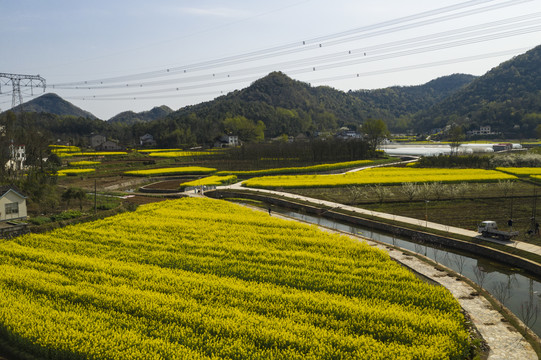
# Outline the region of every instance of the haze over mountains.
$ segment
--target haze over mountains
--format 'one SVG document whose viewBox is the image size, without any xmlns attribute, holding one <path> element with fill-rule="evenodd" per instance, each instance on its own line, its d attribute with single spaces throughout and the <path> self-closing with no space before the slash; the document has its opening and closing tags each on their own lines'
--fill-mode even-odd
<svg viewBox="0 0 541 360">
<path fill-rule="evenodd" d="M 509 60 L 480 77 L 462 74 L 456 74 L 439 78 L 420 86 L 393 87 L 375 90 L 340 91 L 327 86 L 314 87 L 292 79 L 280 72 L 274 72 L 256 81 L 248 87 L 200 104 L 185 107 L 174 111 L 164 105 L 142 113 L 124 112 L 110 119 L 107 123 L 126 126 L 137 125 L 141 130 L 157 134 L 164 131 L 175 132 L 185 142 L 205 143 L 227 131 L 226 119 L 242 120 L 254 126 L 264 126 L 266 139 L 284 134 L 295 136 L 301 133 L 310 133 L 335 129 L 345 126 L 354 128 L 371 118 L 383 119 L 393 132 L 425 132 L 453 123 L 464 126 L 464 130 L 477 129 L 482 125 L 491 125 L 494 130 L 521 136 L 533 136 L 532 132 L 541 121 L 541 45 L 526 53 Z M 24 104 L 24 111 L 42 112 L 59 115 L 69 115 L 94 119 L 93 115 L 72 105 L 54 94 L 46 94 Z"/>
</svg>

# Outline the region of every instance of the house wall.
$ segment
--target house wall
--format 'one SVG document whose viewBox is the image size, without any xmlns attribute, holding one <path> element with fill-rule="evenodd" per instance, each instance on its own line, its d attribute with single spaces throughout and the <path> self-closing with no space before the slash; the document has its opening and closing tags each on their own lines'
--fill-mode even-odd
<svg viewBox="0 0 541 360">
<path fill-rule="evenodd" d="M 95 148 L 106 142 L 106 137 L 102 135 L 92 135 L 90 139 L 92 148 Z"/>
<path fill-rule="evenodd" d="M 10 190 L 0 198 L 0 221 L 3 221 L 15 219 L 26 218 L 27 216 L 27 212 L 26 199 L 20 196 L 15 192 Z M 5 205 L 12 203 L 18 203 L 18 214 L 6 214 L 6 209 Z"/>
</svg>

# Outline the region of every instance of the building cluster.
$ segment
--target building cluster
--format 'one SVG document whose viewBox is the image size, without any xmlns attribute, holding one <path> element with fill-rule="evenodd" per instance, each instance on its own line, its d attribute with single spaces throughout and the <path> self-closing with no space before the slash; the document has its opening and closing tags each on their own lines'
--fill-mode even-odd
<svg viewBox="0 0 541 360">
<path fill-rule="evenodd" d="M 117 151 L 122 150 L 122 147 L 116 142 L 111 140 L 107 140 L 107 138 L 103 135 L 99 134 L 95 134 L 90 136 L 90 147 L 98 151 Z"/>
</svg>

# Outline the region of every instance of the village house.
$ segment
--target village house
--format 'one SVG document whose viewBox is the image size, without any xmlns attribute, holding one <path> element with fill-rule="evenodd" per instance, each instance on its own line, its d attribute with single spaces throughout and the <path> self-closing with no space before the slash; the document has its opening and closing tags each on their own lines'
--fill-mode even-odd
<svg viewBox="0 0 541 360">
<path fill-rule="evenodd" d="M 223 135 L 215 142 L 214 147 L 220 147 L 218 148 L 227 147 L 233 147 L 238 146 L 240 145 L 238 136 L 234 135 Z"/>
<path fill-rule="evenodd" d="M 155 146 L 156 145 L 156 141 L 154 139 L 152 135 L 147 133 L 139 138 L 141 147 L 142 146 L 149 147 Z"/>
<path fill-rule="evenodd" d="M 17 171 L 24 170 L 25 167 L 26 157 L 25 145 L 15 145 L 12 143 L 9 148 L 10 154 L 10 158 L 6 164 L 5 163 L 5 168 L 10 170 Z"/>
<path fill-rule="evenodd" d="M 94 149 L 96 149 L 107 141 L 106 137 L 100 134 L 94 134 L 90 136 L 90 147 Z"/>
<path fill-rule="evenodd" d="M 117 151 L 122 150 L 122 148 L 119 144 L 115 142 L 110 140 L 107 140 L 95 148 L 96 150 L 101 151 Z"/>
<path fill-rule="evenodd" d="M 117 151 L 122 150 L 122 147 L 117 144 L 116 142 L 109 140 L 104 136 L 100 134 L 95 134 L 90 136 L 90 145 L 94 150 L 101 151 Z"/>
<path fill-rule="evenodd" d="M 27 218 L 27 213 L 26 196 L 22 195 L 19 190 L 12 186 L 0 186 L 0 221 L 7 221 L 12 220 L 19 219 L 23 220 Z"/>
<path fill-rule="evenodd" d="M 484 136 L 489 135 L 494 135 L 498 134 L 496 132 L 492 132 L 490 124 L 485 126 L 480 126 L 479 130 L 472 130 L 467 132 L 467 135 L 471 136 L 476 135 L 482 135 Z"/>
</svg>

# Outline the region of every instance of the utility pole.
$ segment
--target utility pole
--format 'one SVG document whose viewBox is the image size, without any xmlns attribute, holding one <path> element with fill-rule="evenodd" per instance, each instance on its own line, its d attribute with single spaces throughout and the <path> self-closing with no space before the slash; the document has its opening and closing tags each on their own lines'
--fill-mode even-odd
<svg viewBox="0 0 541 360">
<path fill-rule="evenodd" d="M 2 85 L 6 86 L 11 83 L 12 89 L 12 110 L 15 110 L 16 106 L 20 106 L 20 110 L 22 113 L 23 96 L 22 98 L 21 87 L 30 87 L 33 96 L 33 87 L 42 87 L 44 93 L 46 88 L 46 80 L 42 77 L 38 75 L 11 74 L 9 73 L 0 73 L 0 95 L 2 92 Z"/>
<path fill-rule="evenodd" d="M 536 210 L 537 204 L 537 188 L 534 186 L 533 202 L 531 218 L 531 228 L 532 234 L 537 235 L 538 235 L 538 224 L 536 219 L 537 209 Z"/>
<path fill-rule="evenodd" d="M 94 214 L 98 213 L 97 212 L 97 179 L 95 179 L 94 190 Z"/>
</svg>

